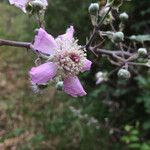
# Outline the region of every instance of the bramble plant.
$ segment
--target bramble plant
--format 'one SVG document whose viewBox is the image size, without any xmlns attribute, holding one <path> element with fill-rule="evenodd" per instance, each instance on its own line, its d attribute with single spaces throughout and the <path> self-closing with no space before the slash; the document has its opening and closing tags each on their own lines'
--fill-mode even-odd
<svg viewBox="0 0 150 150">
<path fill-rule="evenodd" d="M 86 71 L 90 71 L 92 63 L 93 62 L 87 59 L 87 53 L 93 53 L 95 57 L 99 58 L 102 57 L 106 57 L 110 63 L 114 65 L 114 69 L 110 72 L 98 72 L 96 75 L 96 84 L 99 84 L 103 82 L 107 82 L 108 78 L 113 74 L 116 73 L 120 79 L 126 80 L 132 77 L 132 73 L 135 66 L 150 67 L 149 56 L 148 48 L 146 46 L 145 41 L 150 41 L 150 37 L 147 35 L 136 35 L 126 36 L 124 33 L 125 25 L 129 18 L 128 14 L 126 12 L 120 13 L 119 10 L 120 6 L 127 0 L 107 0 L 105 4 L 101 6 L 101 4 L 97 3 L 92 3 L 87 10 L 89 13 L 93 27 L 93 31 L 90 37 L 84 45 L 79 45 L 77 40 L 74 36 L 74 27 L 70 26 L 66 31 L 66 33 L 55 38 L 51 35 L 46 32 L 44 24 L 45 24 L 44 17 L 48 4 L 48 0 L 9 0 L 10 4 L 14 5 L 19 8 L 30 17 L 34 15 L 38 24 L 38 29 L 35 29 L 35 37 L 33 41 L 29 42 L 24 42 L 12 41 L 0 39 L 0 46 L 6 45 L 9 46 L 13 46 L 25 48 L 33 50 L 37 56 L 35 63 L 36 67 L 33 67 L 29 72 L 30 77 L 32 86 L 35 92 L 38 92 L 44 88 L 48 87 L 49 82 L 54 83 L 59 90 L 61 89 L 68 94 L 74 97 L 82 96 L 86 95 L 86 93 L 80 82 L 78 78 L 79 73 L 83 73 Z M 114 49 L 109 50 L 101 48 L 104 47 L 104 44 L 109 41 Z M 116 25 L 116 20 L 119 19 L 119 25 Z M 103 26 L 107 26 L 107 30 L 103 30 Z"/>
</svg>

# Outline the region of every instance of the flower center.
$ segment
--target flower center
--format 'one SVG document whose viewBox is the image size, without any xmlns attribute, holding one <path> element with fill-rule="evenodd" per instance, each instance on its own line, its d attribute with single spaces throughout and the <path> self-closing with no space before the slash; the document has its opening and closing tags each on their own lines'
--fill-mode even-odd
<svg viewBox="0 0 150 150">
<path fill-rule="evenodd" d="M 58 75 L 62 76 L 60 77 L 65 77 L 69 75 L 78 75 L 81 70 L 82 70 L 85 58 L 86 58 L 86 55 L 84 49 L 83 50 L 79 44 L 78 46 L 78 41 L 73 39 L 73 40 L 70 41 L 66 40 L 67 41 L 58 40 L 56 41 L 58 45 L 56 52 L 53 58 L 54 58 L 53 61 L 57 64 L 58 68 Z"/>
<path fill-rule="evenodd" d="M 64 77 L 64 76 L 71 75 L 75 75 L 79 74 L 80 70 L 82 69 L 83 65 L 84 56 L 77 52 L 69 52 L 67 51 L 63 53 L 62 52 L 58 55 L 56 55 L 57 60 L 56 61 L 59 71 L 59 74 Z"/>
<path fill-rule="evenodd" d="M 79 63 L 80 59 L 81 58 L 77 55 L 73 53 L 71 54 L 70 55 L 70 59 L 75 62 L 78 63 Z"/>
</svg>

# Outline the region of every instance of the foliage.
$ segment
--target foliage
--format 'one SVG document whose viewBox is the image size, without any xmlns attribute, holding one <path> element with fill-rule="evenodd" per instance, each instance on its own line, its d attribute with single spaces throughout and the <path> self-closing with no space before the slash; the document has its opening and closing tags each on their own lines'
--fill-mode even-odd
<svg viewBox="0 0 150 150">
<path fill-rule="evenodd" d="M 125 127 L 125 131 L 128 133 L 122 137 L 122 141 L 126 143 L 128 146 L 128 148 L 138 150 L 149 150 L 150 148 L 150 141 L 146 141 L 142 142 L 142 139 L 140 137 L 141 133 L 140 135 L 139 129 L 139 125 L 138 122 L 134 128 L 134 126 L 126 125 Z"/>
</svg>

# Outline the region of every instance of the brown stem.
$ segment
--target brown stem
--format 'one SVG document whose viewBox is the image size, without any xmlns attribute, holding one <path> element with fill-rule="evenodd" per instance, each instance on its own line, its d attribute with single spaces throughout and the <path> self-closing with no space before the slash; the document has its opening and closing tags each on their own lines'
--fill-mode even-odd
<svg viewBox="0 0 150 150">
<path fill-rule="evenodd" d="M 27 42 L 22 42 L 16 41 L 6 40 L 0 39 L 0 46 L 11 46 L 25 48 L 30 49 L 30 47 L 31 43 Z"/>
</svg>

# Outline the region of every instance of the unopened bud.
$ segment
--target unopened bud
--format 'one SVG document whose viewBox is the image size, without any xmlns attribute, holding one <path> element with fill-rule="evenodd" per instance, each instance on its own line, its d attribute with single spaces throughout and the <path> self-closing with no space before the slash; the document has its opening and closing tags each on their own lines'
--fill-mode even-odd
<svg viewBox="0 0 150 150">
<path fill-rule="evenodd" d="M 33 0 L 35 1 L 31 1 L 30 3 L 33 7 L 33 8 L 37 10 L 41 10 L 44 9 L 45 5 L 44 4 L 41 0 Z"/>
<path fill-rule="evenodd" d="M 88 10 L 90 14 L 91 15 L 97 16 L 96 15 L 98 14 L 99 8 L 99 4 L 97 3 L 91 3 L 88 9 Z"/>
<path fill-rule="evenodd" d="M 62 91 L 63 87 L 63 81 L 58 81 L 56 84 L 56 89 Z"/>
<path fill-rule="evenodd" d="M 118 32 L 114 33 L 112 38 L 113 42 L 118 43 L 124 41 L 124 36 L 123 32 Z"/>
<path fill-rule="evenodd" d="M 37 27 L 34 31 L 35 35 L 37 35 L 39 31 L 39 29 Z"/>
<path fill-rule="evenodd" d="M 107 81 L 107 73 L 99 72 L 97 72 L 96 75 L 96 84 L 99 84 L 105 81 Z"/>
<path fill-rule="evenodd" d="M 143 56 L 147 55 L 147 49 L 145 48 L 139 48 L 138 50 L 138 54 L 139 56 Z"/>
<path fill-rule="evenodd" d="M 119 16 L 120 20 L 123 22 L 127 21 L 129 17 L 127 13 L 125 11 L 123 14 L 122 12 Z"/>
<path fill-rule="evenodd" d="M 117 74 L 120 79 L 129 79 L 131 76 L 130 72 L 128 70 L 124 69 L 120 69 L 118 72 L 118 74 Z"/>
</svg>

